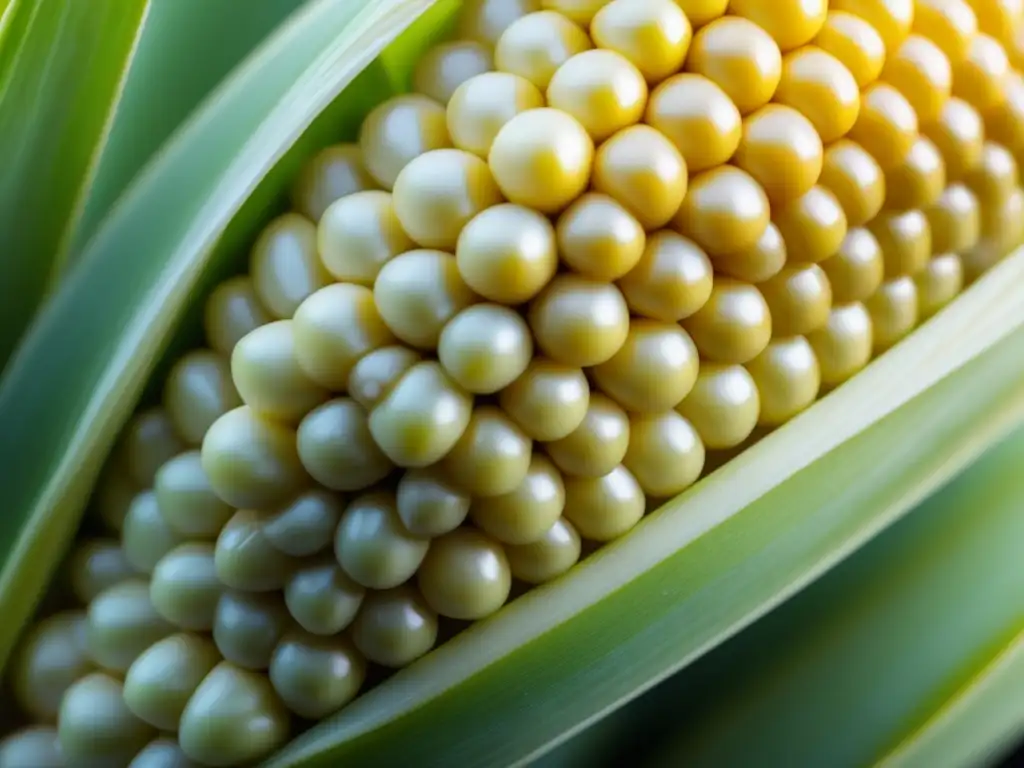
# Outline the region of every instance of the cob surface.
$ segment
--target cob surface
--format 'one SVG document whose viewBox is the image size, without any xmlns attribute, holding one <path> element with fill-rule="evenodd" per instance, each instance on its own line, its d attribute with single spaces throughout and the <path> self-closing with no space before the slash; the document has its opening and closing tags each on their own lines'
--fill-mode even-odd
<svg viewBox="0 0 1024 768">
<path fill-rule="evenodd" d="M 813 13 L 792 9 L 780 27 L 757 3 L 735 3 L 730 17 L 699 20 L 681 3 L 618 0 L 585 10 L 494 0 L 464 7 L 454 37 L 428 52 L 411 75 L 413 93 L 388 100 L 368 113 L 356 139 L 313 156 L 294 184 L 291 212 L 274 219 L 253 241 L 247 276 L 229 278 L 205 299 L 205 344 L 173 364 L 157 405 L 136 414 L 108 462 L 94 498 L 97 526 L 68 559 L 73 592 L 83 607 L 50 617 L 25 639 L 11 667 L 16 696 L 37 726 L 28 745 L 56 735 L 70 764 L 126 764 L 157 731 L 174 734 L 187 757 L 211 765 L 246 764 L 281 746 L 302 722 L 321 719 L 347 704 L 381 668 L 404 667 L 470 621 L 486 618 L 528 585 L 557 579 L 589 551 L 628 533 L 649 512 L 799 413 L 908 334 L 1021 242 L 1015 72 L 996 29 L 918 27 L 894 4 L 832 4 Z M 56 673 L 46 663 L 51 642 L 60 650 Z M 850 51 L 850 24 L 867 44 Z"/>
</svg>

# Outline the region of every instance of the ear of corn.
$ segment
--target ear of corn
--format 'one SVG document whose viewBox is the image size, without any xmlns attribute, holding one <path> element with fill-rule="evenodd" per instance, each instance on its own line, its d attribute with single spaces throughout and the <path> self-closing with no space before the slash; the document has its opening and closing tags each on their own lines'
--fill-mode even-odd
<svg viewBox="0 0 1024 768">
<path fill-rule="evenodd" d="M 1020 510 L 1024 434 L 1018 429 L 892 528 L 791 601 L 640 701 L 607 720 L 603 755 L 586 751 L 582 764 L 620 764 L 630 748 L 655 745 L 640 764 L 651 766 L 687 766 L 796 765 L 960 766 L 990 764 L 1020 733 L 1024 717 L 1020 688 L 1024 678 L 1024 580 L 1019 555 L 1024 526 Z M 653 715 L 670 709 L 685 729 Z"/>
<path fill-rule="evenodd" d="M 776 96 L 770 70 L 744 70 L 732 81 L 717 57 L 748 46 L 780 55 L 773 37 L 807 30 L 726 18 L 694 38 L 688 66 L 720 80 L 741 152 L 688 181 L 680 150 L 650 125 L 634 125 L 644 104 L 637 94 L 679 67 L 690 42 L 676 4 L 640 3 L 662 11 L 674 36 L 640 49 L 621 35 L 635 20 L 630 2 L 601 3 L 590 32 L 603 50 L 577 52 L 587 63 L 622 84 L 620 108 L 608 115 L 576 100 L 587 82 L 582 64 L 529 76 L 548 81 L 549 108 L 526 112 L 484 137 L 471 117 L 474 100 L 453 95 L 447 122 L 485 150 L 503 193 L 537 210 L 502 203 L 485 210 L 459 233 L 442 206 L 431 213 L 431 183 L 446 160 L 480 183 L 471 205 L 485 209 L 500 199 L 486 162 L 456 149 L 427 153 L 403 166 L 382 147 L 365 149 L 367 170 L 394 185 L 401 252 L 418 245 L 454 249 L 465 259 L 448 259 L 442 251 L 414 250 L 381 265 L 320 243 L 320 259 L 352 282 L 300 297 L 304 324 L 333 312 L 373 282 L 378 325 L 410 345 L 438 350 L 439 363 L 373 352 L 340 377 L 337 360 L 288 349 L 292 320 L 255 328 L 232 354 L 231 372 L 242 399 L 282 423 L 314 408 L 297 436 L 238 408 L 186 440 L 204 443 L 200 465 L 219 497 L 206 520 L 183 508 L 171 514 L 153 493 L 137 499 L 139 520 L 164 521 L 164 544 L 182 544 L 164 557 L 125 527 L 128 565 L 153 573 L 150 581 L 135 577 L 107 589 L 78 580 L 77 595 L 99 595 L 90 614 L 113 616 L 127 605 L 145 632 L 126 634 L 111 621 L 90 620 L 103 633 L 101 665 L 115 676 L 88 676 L 66 696 L 64 720 L 85 732 L 89 701 L 103 701 L 122 719 L 106 725 L 142 747 L 140 720 L 174 726 L 174 711 L 145 696 L 132 661 L 176 659 L 196 680 L 210 672 L 187 705 L 212 717 L 218 686 L 229 686 L 238 705 L 319 718 L 292 678 L 209 667 L 209 640 L 166 635 L 169 621 L 182 629 L 208 631 L 222 590 L 280 590 L 296 559 L 316 549 L 283 525 L 273 532 L 260 511 L 272 494 L 283 505 L 306 471 L 336 491 L 361 488 L 401 464 L 411 484 L 458 478 L 476 497 L 531 472 L 558 475 L 530 458 L 532 437 L 549 443 L 554 464 L 597 459 L 569 449 L 564 438 L 529 435 L 500 414 L 524 407 L 512 387 L 471 413 L 466 391 L 486 395 L 506 387 L 526 366 L 534 341 L 547 353 L 591 370 L 593 384 L 632 411 L 668 413 L 695 449 L 674 465 L 661 444 L 658 417 L 635 417 L 630 470 L 615 469 L 636 488 L 618 519 L 595 521 L 581 503 L 574 517 L 585 539 L 613 539 L 698 476 L 700 407 L 684 415 L 671 410 L 697 378 L 697 361 L 744 364 L 758 394 L 763 431 L 786 424 L 733 459 L 736 450 L 708 457 L 722 468 L 649 515 L 627 535 L 416 661 L 271 758 L 271 765 L 404 764 L 412 749 L 424 765 L 516 764 L 542 753 L 749 624 L 898 518 L 919 499 L 1023 417 L 1024 311 L 1015 289 L 1024 275 L 1020 238 L 1005 219 L 1022 197 L 1006 151 L 987 151 L 944 112 L 925 124 L 928 138 L 913 139 L 913 109 L 895 87 L 869 85 L 855 120 L 856 78 L 836 62 L 854 90 L 820 110 L 801 73 L 835 60 L 799 50 Z M 352 135 L 373 106 L 414 82 L 417 59 L 449 30 L 464 2 L 318 0 L 291 20 L 221 87 L 148 166 L 99 228 L 68 282 L 41 316 L 0 386 L 1 458 L 24 469 L 11 488 L 0 610 L 15 631 L 0 632 L 0 659 L 5 657 L 71 535 L 112 439 L 152 375 L 161 388 L 168 363 L 193 339 L 195 298 L 237 268 L 236 255 L 276 206 L 311 151 Z M 396 588 L 416 571 L 429 607 L 455 620 L 488 615 L 506 600 L 507 568 L 490 589 L 463 596 L 447 567 L 466 554 L 503 561 L 502 547 L 489 538 L 529 537 L 524 522 L 474 504 L 467 526 L 428 545 L 382 494 L 354 499 L 337 526 L 337 557 L 356 584 L 333 585 L 340 613 L 327 616 L 311 602 L 321 570 L 302 571 L 305 581 L 288 583 L 287 610 L 305 629 L 350 621 L 364 588 Z M 899 211 L 912 203 L 931 212 L 942 187 L 931 170 L 937 156 L 1001 206 L 982 210 L 986 232 L 1007 235 L 966 253 L 972 287 L 908 338 L 919 311 L 930 315 L 960 290 L 936 259 L 934 271 L 925 232 L 970 238 L 957 228 L 942 229 L 919 210 L 879 213 L 878 191 L 847 182 L 842 200 L 815 181 L 823 137 L 849 135 L 908 179 Z M 666 258 L 700 265 L 706 310 L 667 331 L 654 320 L 630 323 L 624 293 L 635 312 L 673 319 L 696 311 L 633 268 L 641 256 L 636 236 L 598 265 L 588 254 L 586 221 L 634 221 L 632 233 L 671 224 L 716 254 L 712 261 L 676 231 L 657 241 Z M 542 242 L 550 222 L 587 184 L 592 136 L 608 138 L 595 153 L 593 183 L 602 195 L 585 195 L 558 219 L 558 250 L 580 275 L 560 274 L 532 304 L 526 323 L 516 312 L 493 304 L 466 308 L 448 323 L 417 293 L 417 278 L 454 307 L 471 303 L 473 292 L 512 306 L 536 295 L 555 271 L 553 247 L 512 280 L 497 280 L 487 261 L 509 242 Z M 273 463 L 274 481 L 239 485 L 232 456 L 240 425 L 300 460 Z M 814 406 L 820 378 L 835 387 L 868 359 L 831 357 L 833 337 L 870 323 L 883 356 Z M 574 149 L 546 185 L 522 169 L 523 147 L 555 138 Z M 473 362 L 475 328 L 505 328 L 515 347 L 503 367 Z M 372 406 L 368 438 L 320 454 L 317 426 L 354 422 Z M 309 642 L 271 638 L 267 647 L 235 648 L 262 670 L 272 652 L 279 667 L 301 663 Z M 493 42 L 501 13 L 523 15 L 528 0 L 491 0 L 492 17 L 471 16 L 459 26 Z M 828 329 L 830 280 L 868 301 Z M 666 344 L 676 350 L 666 381 L 640 375 L 645 351 Z M 876 252 L 858 251 L 844 239 L 846 208 L 858 211 Z M 425 422 L 394 428 L 418 403 L 435 396 L 444 431 Z M 376 647 L 377 660 L 400 667 L 432 644 Z M 494 439 L 514 447 L 506 462 L 488 465 L 472 447 Z M 743 334 L 723 334 L 714 314 L 748 307 Z M 180 738 L 190 752 L 211 756 L 216 728 Z M 267 752 L 285 737 L 282 715 L 251 749 Z M 372 591 L 366 600 L 381 615 L 406 592 Z M 313 501 L 321 539 L 338 517 L 322 499 Z M 373 645 L 374 619 L 355 620 L 358 651 Z M 150 478 L 169 454 L 127 456 Z M 395 101 L 411 114 L 443 112 L 421 97 Z M 296 310 L 283 290 L 263 299 L 283 318 Z M 363 657 L 347 645 L 338 652 L 362 682 Z M 774 130 L 808 137 L 796 148 L 774 146 Z M 165 479 L 200 457 L 186 452 L 164 465 Z M 780 243 L 814 264 L 782 266 Z M 195 606 L 181 602 L 183 574 L 193 574 Z M 634 157 L 665 173 L 649 185 Z M 375 527 L 388 542 L 389 558 L 376 558 Z M 723 198 L 751 205 L 710 215 Z M 835 159 L 833 187 L 854 172 Z M 535 107 L 545 104 L 532 85 L 520 95 Z M 317 405 L 343 385 L 352 398 Z M 369 329 L 356 310 L 343 329 Z M 646 121 L 672 123 L 656 104 Z M 810 334 L 770 340 L 771 321 L 783 334 Z M 880 267 L 865 277 L 859 258 Z"/>
</svg>

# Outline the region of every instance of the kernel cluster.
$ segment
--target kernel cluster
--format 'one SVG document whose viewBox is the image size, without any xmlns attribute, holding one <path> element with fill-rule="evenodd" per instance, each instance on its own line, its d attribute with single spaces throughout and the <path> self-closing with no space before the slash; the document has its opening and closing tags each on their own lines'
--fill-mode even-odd
<svg viewBox="0 0 1024 768">
<path fill-rule="evenodd" d="M 499 610 L 517 589 L 548 582 L 571 569 L 587 549 L 627 534 L 651 509 L 848 379 L 955 298 L 964 286 L 1024 241 L 1024 199 L 1017 168 L 1024 155 L 1024 21 L 1017 3 L 997 0 L 467 0 L 455 39 L 435 45 L 414 68 L 412 92 L 387 99 L 367 116 L 355 141 L 325 148 L 302 169 L 291 194 L 292 210 L 269 223 L 252 246 L 248 274 L 224 281 L 205 303 L 206 346 L 182 356 L 167 378 L 161 405 L 136 415 L 109 460 L 92 507 L 106 535 L 79 542 L 66 567 L 79 608 L 52 613 L 29 632 L 13 665 L 12 690 L 32 725 L 0 742 L 0 765 L 247 765 L 277 749 L 304 723 L 328 717 L 360 693 L 371 667 L 400 669 L 430 651 L 447 621 L 479 621 Z"/>
</svg>

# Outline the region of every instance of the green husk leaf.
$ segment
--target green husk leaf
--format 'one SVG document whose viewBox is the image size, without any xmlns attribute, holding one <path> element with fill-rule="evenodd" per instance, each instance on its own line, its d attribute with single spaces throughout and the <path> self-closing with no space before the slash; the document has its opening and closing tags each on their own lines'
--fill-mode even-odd
<svg viewBox="0 0 1024 768">
<path fill-rule="evenodd" d="M 1004 749 L 1024 728 L 1024 575 L 1020 555 L 1024 534 L 1024 473 L 1024 430 L 1017 431 L 895 526 L 801 594 L 690 669 L 651 693 L 630 715 L 637 743 L 663 738 L 668 744 L 646 763 L 650 768 L 766 765 L 851 767 L 864 765 L 941 768 L 983 764 Z M 655 712 L 673 712 L 673 722 L 650 728 Z M 613 765 L 617 755 L 605 753 Z"/>
<path fill-rule="evenodd" d="M 165 146 L 125 193 L 37 320 L 0 383 L 0 463 L 15 468 L 5 482 L 5 514 L 0 517 L 0 616 L 0 665 L 5 661 L 19 629 L 23 627 L 75 529 L 102 461 L 187 310 L 210 281 L 234 266 L 258 224 L 276 207 L 299 162 L 314 146 L 336 139 L 375 103 L 388 95 L 388 76 L 373 60 L 429 4 L 429 0 L 381 0 L 367 4 L 343 0 L 315 0 L 287 21 L 244 65 L 225 82 Z M 356 80 L 358 92 L 334 101 L 344 87 Z"/>
<path fill-rule="evenodd" d="M 4 149 L 4 170 L 0 178 L 0 292 L 0 366 L 1 370 L 46 292 L 52 270 L 64 260 L 115 108 L 148 6 L 149 0 L 90 0 L 86 2 L 48 2 L 44 0 L 14 0 L 0 16 L 0 144 Z"/>
<path fill-rule="evenodd" d="M 137 50 L 128 73 L 121 98 L 77 227 L 71 251 L 72 258 L 83 247 L 113 203 L 134 176 L 208 93 L 246 56 L 306 0 L 169 0 L 152 4 L 141 31 Z"/>
<path fill-rule="evenodd" d="M 879 764 L 887 768 L 910 768 L 914 766 L 959 766 L 986 762 L 987 758 L 1004 753 L 1024 732 L 1024 698 L 1020 695 L 1024 687 L 1024 630 L 982 670 L 942 706 L 926 723 L 886 756 Z"/>
<path fill-rule="evenodd" d="M 4 63 L 6 58 L 3 52 L 8 34 L 11 27 L 14 16 L 13 9 L 16 3 L 22 0 L 0 0 L 0 73 L 4 72 Z M 0 75 L 0 83 L 4 78 Z"/>
</svg>

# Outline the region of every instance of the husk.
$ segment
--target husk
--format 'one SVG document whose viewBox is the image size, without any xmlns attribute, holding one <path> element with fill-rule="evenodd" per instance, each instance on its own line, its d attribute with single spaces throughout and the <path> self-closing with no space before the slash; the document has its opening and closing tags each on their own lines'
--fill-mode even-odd
<svg viewBox="0 0 1024 768">
<path fill-rule="evenodd" d="M 1024 430 L 1017 430 L 885 533 L 799 595 L 688 670 L 651 693 L 648 699 L 606 726 L 618 731 L 617 748 L 605 744 L 610 765 L 632 745 L 655 745 L 651 759 L 637 761 L 648 768 L 685 765 L 724 768 L 747 765 L 916 767 L 941 768 L 984 764 L 1024 731 L 1024 699 L 1021 695 L 1024 639 L 1024 570 L 1019 565 L 1024 519 L 1020 512 L 1024 489 Z M 654 716 L 663 710 L 676 713 L 675 725 Z"/>
</svg>

